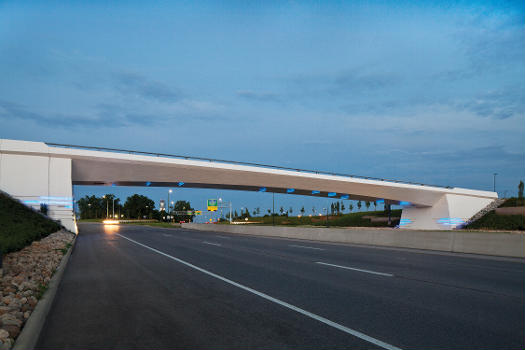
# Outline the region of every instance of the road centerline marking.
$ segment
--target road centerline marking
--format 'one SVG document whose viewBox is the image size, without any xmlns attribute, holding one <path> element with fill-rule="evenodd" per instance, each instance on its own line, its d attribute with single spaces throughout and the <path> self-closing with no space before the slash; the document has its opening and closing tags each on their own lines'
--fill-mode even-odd
<svg viewBox="0 0 525 350">
<path fill-rule="evenodd" d="M 380 272 L 369 270 L 356 268 L 345 266 L 337 265 L 328 263 L 320 262 L 316 262 L 316 264 L 318 264 L 335 267 L 343 269 L 351 270 L 361 272 L 378 275 L 389 277 L 394 277 L 394 275 L 393 274 Z"/>
<path fill-rule="evenodd" d="M 221 244 L 217 243 L 210 242 L 206 241 L 204 241 L 201 243 L 215 246 L 222 246 Z"/>
<path fill-rule="evenodd" d="M 323 317 L 303 309 L 246 286 L 199 267 L 183 260 L 170 255 L 120 234 L 115 234 L 131 242 L 157 253 L 182 264 L 222 281 L 251 293 L 289 309 L 318 321 L 334 328 L 385 349 L 392 350 L 402 350 L 402 349 L 360 332 L 342 325 Z"/>
<path fill-rule="evenodd" d="M 297 245 L 291 244 L 293 245 L 287 245 L 290 247 L 301 248 L 305 249 L 320 250 L 325 250 L 325 249 L 317 247 L 305 246 L 301 245 Z"/>
</svg>

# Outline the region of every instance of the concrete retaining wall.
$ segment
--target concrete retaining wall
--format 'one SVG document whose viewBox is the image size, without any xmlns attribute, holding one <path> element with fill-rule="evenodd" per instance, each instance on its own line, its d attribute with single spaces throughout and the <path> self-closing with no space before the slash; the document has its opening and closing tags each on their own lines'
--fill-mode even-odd
<svg viewBox="0 0 525 350">
<path fill-rule="evenodd" d="M 525 235 L 510 233 L 482 233 L 455 231 L 425 231 L 378 229 L 311 228 L 301 227 L 233 225 L 189 224 L 182 224 L 182 228 L 250 235 L 256 235 L 321 241 L 372 245 L 394 247 L 424 249 L 442 251 L 514 257 L 525 257 Z"/>
</svg>

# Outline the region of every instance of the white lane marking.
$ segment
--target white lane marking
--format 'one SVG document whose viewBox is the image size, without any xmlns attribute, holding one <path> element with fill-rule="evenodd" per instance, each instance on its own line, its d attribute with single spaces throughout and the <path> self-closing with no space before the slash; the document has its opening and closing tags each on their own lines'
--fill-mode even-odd
<svg viewBox="0 0 525 350">
<path fill-rule="evenodd" d="M 217 243 L 210 242 L 206 241 L 203 241 L 202 243 L 215 246 L 222 246 L 221 244 Z"/>
<path fill-rule="evenodd" d="M 163 236 L 169 237 L 173 236 L 170 234 L 165 234 L 164 232 Z"/>
<path fill-rule="evenodd" d="M 231 239 L 231 237 L 220 236 L 216 236 L 217 238 L 226 239 Z"/>
<path fill-rule="evenodd" d="M 326 263 L 322 262 L 317 262 L 315 263 L 320 264 L 335 267 L 345 269 L 362 272 L 372 274 L 390 277 L 394 277 L 394 275 L 389 273 L 378 272 L 369 270 L 355 268 Z"/>
<path fill-rule="evenodd" d="M 323 250 L 325 249 L 322 248 L 314 247 L 298 245 L 289 245 L 289 247 L 301 248 L 306 249 Z"/>
<path fill-rule="evenodd" d="M 383 348 L 391 350 L 402 350 L 402 349 L 377 339 L 353 329 L 349 328 L 325 318 L 285 302 L 261 292 L 233 281 L 214 273 L 199 267 L 183 260 L 170 255 L 117 233 L 117 235 L 145 248 L 164 256 L 217 279 L 244 290 L 299 313 L 346 333 Z"/>
</svg>

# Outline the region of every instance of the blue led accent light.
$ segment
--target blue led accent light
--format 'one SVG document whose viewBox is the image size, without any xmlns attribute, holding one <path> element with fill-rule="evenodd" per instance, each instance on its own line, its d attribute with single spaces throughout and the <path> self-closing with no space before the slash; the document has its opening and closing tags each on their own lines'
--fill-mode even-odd
<svg viewBox="0 0 525 350">
<path fill-rule="evenodd" d="M 326 195 L 328 195 L 328 197 L 334 197 L 338 194 L 335 192 L 330 192 Z"/>
<path fill-rule="evenodd" d="M 339 198 L 344 199 L 349 199 L 349 195 L 343 195 Z"/>
<path fill-rule="evenodd" d="M 260 187 L 258 191 L 261 192 L 266 192 L 267 190 L 267 188 L 265 187 Z"/>
<path fill-rule="evenodd" d="M 311 194 L 320 194 L 320 191 L 314 190 L 312 190 Z"/>
<path fill-rule="evenodd" d="M 291 188 L 290 188 L 286 190 L 287 193 L 291 193 L 295 192 L 295 189 Z"/>
<path fill-rule="evenodd" d="M 186 183 L 183 182 L 178 182 L 178 186 L 181 187 Z"/>
<path fill-rule="evenodd" d="M 466 223 L 465 222 L 463 219 L 459 218 L 441 218 L 437 220 L 437 223 L 442 225 L 455 226 L 462 224 Z"/>
<path fill-rule="evenodd" d="M 375 203 L 379 204 L 383 204 L 384 203 L 384 199 L 379 199 L 375 201 L 377 202 Z"/>
<path fill-rule="evenodd" d="M 410 224 L 413 222 L 412 219 L 404 218 L 406 219 L 400 219 L 399 227 L 400 226 L 402 226 Z"/>
<path fill-rule="evenodd" d="M 407 206 L 412 204 L 411 203 L 406 201 L 400 201 L 399 205 L 403 206 Z"/>
<path fill-rule="evenodd" d="M 115 187 L 118 186 L 114 183 L 111 184 L 112 187 Z"/>
<path fill-rule="evenodd" d="M 149 182 L 146 182 L 146 186 L 151 186 L 151 182 L 147 181 Z"/>
</svg>

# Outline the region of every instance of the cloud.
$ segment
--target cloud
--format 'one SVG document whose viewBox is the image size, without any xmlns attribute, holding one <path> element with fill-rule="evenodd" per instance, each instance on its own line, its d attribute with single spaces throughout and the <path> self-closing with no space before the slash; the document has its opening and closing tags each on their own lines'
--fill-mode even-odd
<svg viewBox="0 0 525 350">
<path fill-rule="evenodd" d="M 198 109 L 197 112 L 191 103 L 188 107 L 184 104 L 171 109 L 139 110 L 135 108 L 129 108 L 114 104 L 102 103 L 95 106 L 90 113 L 82 114 L 46 113 L 40 113 L 32 111 L 26 107 L 12 102 L 0 100 L 0 119 L 14 119 L 30 121 L 46 127 L 60 127 L 64 128 L 75 127 L 89 128 L 141 126 L 148 127 L 170 122 L 181 124 L 184 123 L 191 123 L 196 121 L 211 122 L 218 121 L 223 122 L 229 118 L 209 112 L 202 114 Z"/>
<path fill-rule="evenodd" d="M 516 87 L 493 91 L 477 95 L 473 98 L 464 102 L 455 103 L 457 108 L 467 110 L 481 117 L 488 117 L 498 119 L 506 119 L 518 115 L 524 116 L 525 106 L 525 95 L 523 89 L 518 86 Z"/>
<path fill-rule="evenodd" d="M 182 93 L 179 91 L 164 84 L 163 83 L 148 79 L 141 75 L 127 72 L 128 73 L 118 73 L 114 74 L 114 79 L 118 90 L 124 94 L 133 94 L 149 100 L 153 100 L 166 103 L 179 102 L 182 98 Z"/>
<path fill-rule="evenodd" d="M 18 119 L 35 122 L 38 124 L 46 126 L 67 127 L 73 126 L 74 127 L 80 127 L 93 126 L 101 123 L 101 119 L 96 117 L 94 118 L 88 116 L 76 115 L 54 114 L 46 114 L 33 112 L 20 105 L 6 101 L 0 101 L 0 119 Z M 106 122 L 112 126 L 119 126 L 118 119 L 113 119 Z"/>
<path fill-rule="evenodd" d="M 352 92 L 369 91 L 382 89 L 387 87 L 391 87 L 400 83 L 402 78 L 394 74 L 377 72 L 373 73 L 361 73 L 357 71 L 350 71 L 348 72 L 340 73 L 333 79 L 332 88 L 334 92 Z"/>
<path fill-rule="evenodd" d="M 461 112 L 468 112 L 479 117 L 497 119 L 505 119 L 517 116 L 524 116 L 525 106 L 525 89 L 520 86 L 513 86 L 463 97 L 457 96 L 447 96 L 433 95 L 429 94 L 424 96 L 410 97 L 401 97 L 397 99 L 380 99 L 372 101 L 350 103 L 340 106 L 341 110 L 351 115 L 361 115 L 365 114 L 378 115 L 410 115 L 423 109 L 429 110 L 443 107 L 447 107 L 452 114 L 454 111 Z"/>
<path fill-rule="evenodd" d="M 243 90 L 239 91 L 236 92 L 238 96 L 248 100 L 260 102 L 265 102 L 282 103 L 283 101 L 282 97 L 279 95 L 275 93 L 267 92 L 258 92 L 247 90 Z"/>
<path fill-rule="evenodd" d="M 152 125 L 167 118 L 155 115 L 127 113 L 125 110 L 118 106 L 102 104 L 96 107 L 94 113 L 80 115 L 78 114 L 74 115 L 59 113 L 40 113 L 34 112 L 21 105 L 6 101 L 0 101 L 0 119 L 16 119 L 30 121 L 46 127 L 60 127 L 64 128 L 73 127 L 96 128 L 101 127 L 122 127 L 134 125 Z"/>
</svg>

